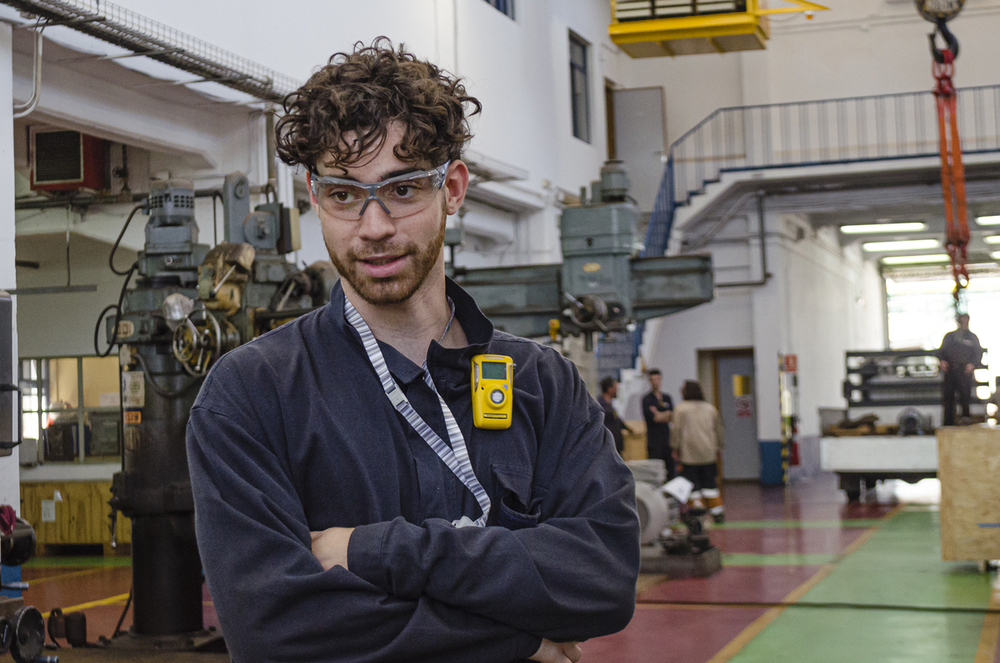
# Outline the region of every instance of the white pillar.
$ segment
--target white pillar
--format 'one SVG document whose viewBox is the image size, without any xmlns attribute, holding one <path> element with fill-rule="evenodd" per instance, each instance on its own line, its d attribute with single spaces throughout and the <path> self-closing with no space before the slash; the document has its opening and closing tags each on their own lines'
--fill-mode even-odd
<svg viewBox="0 0 1000 663">
<path fill-rule="evenodd" d="M 8 291 L 16 287 L 15 251 L 14 173 L 12 67 L 12 27 L 6 23 L 0 23 L 0 287 Z M 16 447 L 11 456 L 0 457 L 0 504 L 11 504 L 20 515 L 19 476 L 19 451 Z M 11 331 L 13 342 L 12 356 L 14 381 L 17 377 L 16 297 L 15 295 Z M 12 431 L 0 431 L 2 439 L 11 439 Z M 14 422 L 14 427 L 19 427 L 19 422 Z"/>
</svg>

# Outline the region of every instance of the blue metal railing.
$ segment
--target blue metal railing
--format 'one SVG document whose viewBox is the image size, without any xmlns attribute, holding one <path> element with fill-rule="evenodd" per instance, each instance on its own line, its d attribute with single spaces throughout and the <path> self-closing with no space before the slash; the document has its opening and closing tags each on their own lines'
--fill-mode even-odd
<svg viewBox="0 0 1000 663">
<path fill-rule="evenodd" d="M 664 255 L 677 206 L 688 204 L 692 196 L 703 193 L 707 184 L 718 181 L 723 173 L 786 167 L 841 164 L 938 156 L 939 152 L 937 109 L 934 93 L 930 91 L 717 109 L 672 144 L 646 235 L 644 255 Z M 1000 152 L 1000 85 L 958 88 L 958 119 L 964 154 Z"/>
</svg>

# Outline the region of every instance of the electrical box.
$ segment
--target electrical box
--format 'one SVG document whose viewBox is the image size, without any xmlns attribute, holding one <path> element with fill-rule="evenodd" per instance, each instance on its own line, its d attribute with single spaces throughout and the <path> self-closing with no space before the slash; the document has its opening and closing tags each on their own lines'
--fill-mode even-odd
<svg viewBox="0 0 1000 663">
<path fill-rule="evenodd" d="M 107 141 L 70 130 L 48 129 L 38 129 L 31 127 L 30 133 L 31 175 L 31 189 L 38 191 L 70 191 L 82 189 L 105 190 L 109 188 L 108 165 L 108 145 Z"/>
</svg>

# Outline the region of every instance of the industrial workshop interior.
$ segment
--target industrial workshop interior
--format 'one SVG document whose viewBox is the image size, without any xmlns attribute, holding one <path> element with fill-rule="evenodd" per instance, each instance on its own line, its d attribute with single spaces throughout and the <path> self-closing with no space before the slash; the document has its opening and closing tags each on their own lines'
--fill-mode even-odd
<svg viewBox="0 0 1000 663">
<path fill-rule="evenodd" d="M 634 614 L 623 630 L 579 643 L 585 663 L 709 663 L 878 661 L 1000 663 L 1000 430 L 997 426 L 1000 328 L 1000 0 L 622 0 L 214 0 L 0 0 L 0 209 L 0 405 L 1 661 L 230 661 L 226 640 L 200 561 L 184 431 L 194 399 L 219 356 L 329 303 L 337 282 L 307 171 L 275 157 L 284 99 L 337 53 L 384 36 L 457 77 L 482 104 L 463 158 L 471 178 L 465 199 L 444 230 L 444 269 L 499 330 L 530 339 L 570 358 L 595 399 L 610 384 L 608 402 L 624 428 L 620 453 L 635 480 L 641 544 Z M 671 453 L 652 459 L 644 397 L 673 405 L 697 398 L 690 380 L 717 413 L 723 432 L 714 489 L 697 490 Z M 983 352 L 952 360 L 942 345 L 945 335 L 972 331 Z M 381 660 L 331 650 L 323 661 Z"/>
</svg>

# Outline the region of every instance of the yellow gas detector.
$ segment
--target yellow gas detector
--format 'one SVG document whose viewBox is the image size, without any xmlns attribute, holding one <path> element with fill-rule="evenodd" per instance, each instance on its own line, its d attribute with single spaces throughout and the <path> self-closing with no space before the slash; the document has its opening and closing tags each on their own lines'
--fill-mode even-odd
<svg viewBox="0 0 1000 663">
<path fill-rule="evenodd" d="M 512 421 L 513 389 L 513 372 L 514 364 L 511 357 L 501 355 L 482 354 L 472 357 L 472 400 L 474 424 L 479 429 L 505 429 L 510 427 Z"/>
</svg>

